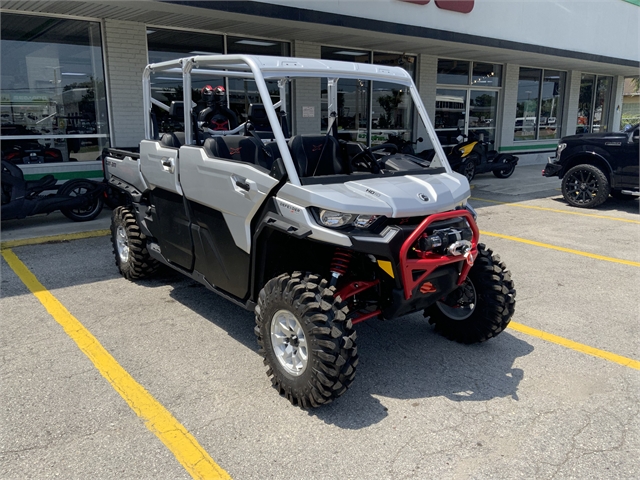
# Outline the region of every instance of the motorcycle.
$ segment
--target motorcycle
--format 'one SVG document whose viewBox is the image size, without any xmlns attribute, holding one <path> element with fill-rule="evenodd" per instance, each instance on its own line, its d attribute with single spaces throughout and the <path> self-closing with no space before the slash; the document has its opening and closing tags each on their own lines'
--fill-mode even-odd
<svg viewBox="0 0 640 480">
<path fill-rule="evenodd" d="M 461 134 L 458 137 L 459 143 L 453 147 L 447 157 L 450 165 L 453 170 L 464 175 L 470 182 L 477 174 L 491 171 L 498 178 L 508 178 L 513 174 L 519 158 L 513 155 L 504 153 L 499 153 L 495 150 L 490 150 L 490 142 L 484 142 L 481 136 L 479 138 L 470 131 L 470 136 L 466 137 Z"/>
<path fill-rule="evenodd" d="M 47 175 L 38 180 L 32 181 L 25 180 L 22 170 L 10 162 L 3 160 L 2 165 L 1 192 L 1 214 L 2 220 L 20 219 L 37 214 L 46 214 L 59 210 L 68 218 L 74 221 L 88 221 L 97 217 L 102 210 L 104 204 L 103 199 L 106 189 L 106 184 L 100 183 L 85 179 L 77 179 L 71 180 L 57 187 L 57 182 L 53 175 Z M 45 194 L 43 192 L 56 190 L 55 193 Z"/>
</svg>

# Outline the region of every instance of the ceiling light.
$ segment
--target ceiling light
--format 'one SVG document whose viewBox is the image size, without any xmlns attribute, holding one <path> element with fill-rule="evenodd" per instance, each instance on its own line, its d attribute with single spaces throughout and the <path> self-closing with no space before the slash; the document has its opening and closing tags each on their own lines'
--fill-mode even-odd
<svg viewBox="0 0 640 480">
<path fill-rule="evenodd" d="M 360 56 L 367 55 L 367 52 L 360 52 L 354 51 L 343 50 L 339 51 L 333 52 L 334 54 L 341 55 L 356 56 Z"/>
<path fill-rule="evenodd" d="M 84 73 L 72 72 L 62 72 L 61 75 L 66 76 L 88 76 Z"/>
<path fill-rule="evenodd" d="M 146 32 L 147 35 L 157 32 L 154 30 L 147 29 Z"/>
<path fill-rule="evenodd" d="M 197 51 L 192 51 L 188 52 L 191 54 L 206 55 L 217 55 L 221 53 L 219 52 L 215 52 L 199 51 L 195 50 Z"/>
<path fill-rule="evenodd" d="M 233 43 L 240 44 L 250 45 L 257 46 L 273 46 L 277 44 L 273 42 L 262 41 L 252 40 L 244 39 L 246 40 L 240 40 Z"/>
</svg>

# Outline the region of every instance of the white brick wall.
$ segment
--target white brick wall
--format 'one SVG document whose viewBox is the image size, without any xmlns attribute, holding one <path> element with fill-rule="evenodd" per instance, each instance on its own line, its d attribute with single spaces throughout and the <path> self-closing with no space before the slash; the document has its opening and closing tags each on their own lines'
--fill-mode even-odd
<svg viewBox="0 0 640 480">
<path fill-rule="evenodd" d="M 437 57 L 423 54 L 418 57 L 418 65 L 416 83 L 419 93 L 428 115 L 432 125 L 435 118 L 436 94 L 437 72 Z M 420 137 L 427 138 L 427 133 L 422 123 L 418 121 L 416 133 L 416 138 Z"/>
<path fill-rule="evenodd" d="M 136 146 L 144 136 L 144 128 L 142 94 L 142 74 L 147 62 L 146 27 L 141 23 L 112 20 L 107 19 L 104 26 L 105 34 L 106 66 L 111 104 L 111 123 L 113 146 L 118 147 L 127 147 Z"/>
<path fill-rule="evenodd" d="M 505 67 L 504 81 L 502 91 L 504 96 L 502 104 L 502 112 L 497 116 L 502 118 L 501 130 L 499 138 L 499 147 L 514 146 L 514 129 L 516 116 L 518 89 L 519 71 L 521 66 L 513 64 L 507 64 Z"/>
<path fill-rule="evenodd" d="M 293 119 L 291 123 L 293 127 L 293 134 L 319 134 L 321 131 L 321 105 L 320 101 L 321 83 L 319 79 L 296 79 L 292 85 L 293 93 Z M 321 45 L 302 41 L 295 41 L 293 45 L 293 54 L 296 57 L 309 58 L 321 58 Z M 303 107 L 314 107 L 314 117 L 303 117 Z"/>
</svg>

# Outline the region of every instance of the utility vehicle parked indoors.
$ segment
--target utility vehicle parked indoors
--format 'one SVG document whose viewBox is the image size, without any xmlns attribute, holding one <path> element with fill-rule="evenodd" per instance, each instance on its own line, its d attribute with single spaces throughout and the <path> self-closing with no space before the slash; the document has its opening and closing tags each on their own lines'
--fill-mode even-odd
<svg viewBox="0 0 640 480">
<path fill-rule="evenodd" d="M 342 395 L 353 382 L 358 361 L 355 326 L 370 319 L 390 320 L 414 312 L 423 312 L 439 333 L 464 344 L 484 341 L 504 331 L 514 312 L 516 290 L 504 263 L 480 242 L 474 211 L 467 203 L 470 191 L 467 179 L 451 170 L 412 79 L 402 68 L 312 59 L 223 55 L 190 57 L 147 66 L 143 77 L 146 139 L 140 143 L 139 153 L 111 148 L 104 157 L 108 183 L 128 196 L 128 204 L 114 209 L 111 230 L 116 263 L 124 278 L 135 280 L 152 275 L 161 264 L 173 268 L 233 302 L 255 312 L 257 344 L 274 387 L 292 403 L 307 408 L 325 404 Z M 413 149 L 400 152 L 396 141 L 370 146 L 345 137 L 340 123 L 337 87 L 344 79 L 370 83 L 374 89 L 403 89 L 407 115 L 413 115 L 417 124 L 411 131 L 397 132 Z M 212 130 L 199 121 L 192 100 L 191 78 L 207 78 L 244 78 L 253 89 L 246 121 L 231 130 Z M 309 78 L 322 78 L 326 87 L 326 131 L 309 134 L 291 134 L 287 105 L 291 89 L 311 84 Z M 182 104 L 163 105 L 151 96 L 151 75 L 182 74 L 184 99 Z M 183 130 L 159 134 L 152 113 L 152 104 L 181 115 Z"/>
</svg>

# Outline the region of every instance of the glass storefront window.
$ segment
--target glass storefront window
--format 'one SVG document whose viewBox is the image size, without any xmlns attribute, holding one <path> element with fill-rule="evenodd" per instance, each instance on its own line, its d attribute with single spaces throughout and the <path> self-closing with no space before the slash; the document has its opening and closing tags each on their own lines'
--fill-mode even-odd
<svg viewBox="0 0 640 480">
<path fill-rule="evenodd" d="M 109 132 L 100 29 L 100 23 L 93 22 L 3 13 L 0 34 L 2 40 L 1 61 L 3 67 L 1 79 L 1 122 L 2 158 L 16 164 L 90 160 L 95 161 L 104 147 L 109 147 Z"/>
<path fill-rule="evenodd" d="M 565 72 L 550 70 L 544 70 L 543 80 L 541 94 L 540 119 L 538 129 L 538 139 L 553 139 L 560 138 L 562 123 L 563 93 L 565 86 Z"/>
<path fill-rule="evenodd" d="M 151 63 L 159 62 L 192 55 L 224 54 L 224 37 L 220 35 L 150 28 L 147 31 L 148 56 Z M 196 113 L 205 108 L 202 92 L 203 88 L 208 85 L 212 87 L 222 86 L 226 93 L 228 106 L 234 113 L 240 123 L 246 121 L 249 104 L 259 101 L 260 97 L 254 81 L 246 79 L 192 76 L 192 98 L 198 105 L 195 109 Z M 227 53 L 234 54 L 270 55 L 283 56 L 289 55 L 289 43 L 229 36 L 227 40 Z M 169 106 L 172 101 L 180 101 L 182 97 L 182 76 L 164 73 L 160 75 L 151 75 L 152 97 Z M 182 114 L 176 117 L 156 106 L 152 106 L 158 122 L 160 132 L 169 132 L 184 130 Z M 267 81 L 267 86 L 275 97 L 279 96 L 277 81 Z"/>
<path fill-rule="evenodd" d="M 478 63 L 474 62 L 473 65 L 472 85 L 479 87 L 501 87 L 502 65 L 496 64 Z"/>
<path fill-rule="evenodd" d="M 609 131 L 608 118 L 608 112 L 610 101 L 612 81 L 612 77 L 598 77 L 594 106 L 592 130 L 593 133 Z"/>
<path fill-rule="evenodd" d="M 466 61 L 443 59 L 438 59 L 437 84 L 460 85 L 469 85 L 470 62 Z"/>
<path fill-rule="evenodd" d="M 495 140 L 498 94 L 499 93 L 494 91 L 470 90 L 469 115 L 469 126 L 468 131 L 473 138 L 477 138 L 487 142 L 491 142 Z"/>
<path fill-rule="evenodd" d="M 520 71 L 518 85 L 518 93 L 516 109 L 516 117 L 514 131 L 514 140 L 535 140 L 537 127 L 537 115 L 539 104 L 539 94 L 542 70 L 538 69 L 526 68 L 522 67 Z"/>
<path fill-rule="evenodd" d="M 516 118 L 514 128 L 514 141 L 551 139 L 560 138 L 562 121 L 563 94 L 565 87 L 565 72 L 522 67 L 520 70 L 518 86 L 518 95 L 516 109 Z"/>
<path fill-rule="evenodd" d="M 578 111 L 576 133 L 589 133 L 592 118 L 593 96 L 594 95 L 595 75 L 587 75 L 583 74 L 581 77 L 581 82 L 578 106 Z"/>
<path fill-rule="evenodd" d="M 373 82 L 348 79 L 341 79 L 338 84 L 338 106 L 339 110 L 338 135 L 342 139 L 367 143 L 370 137 L 372 144 L 384 143 L 389 134 L 400 135 L 411 133 L 413 126 L 413 110 L 411 100 L 407 92 L 383 82 Z M 321 47 L 321 59 L 394 66 L 404 68 L 413 78 L 415 74 L 416 57 L 404 54 L 361 51 L 336 47 Z M 324 78 L 321 83 L 322 99 L 322 116 L 321 126 L 324 131 L 328 124 L 327 99 L 327 82 Z"/>
</svg>

